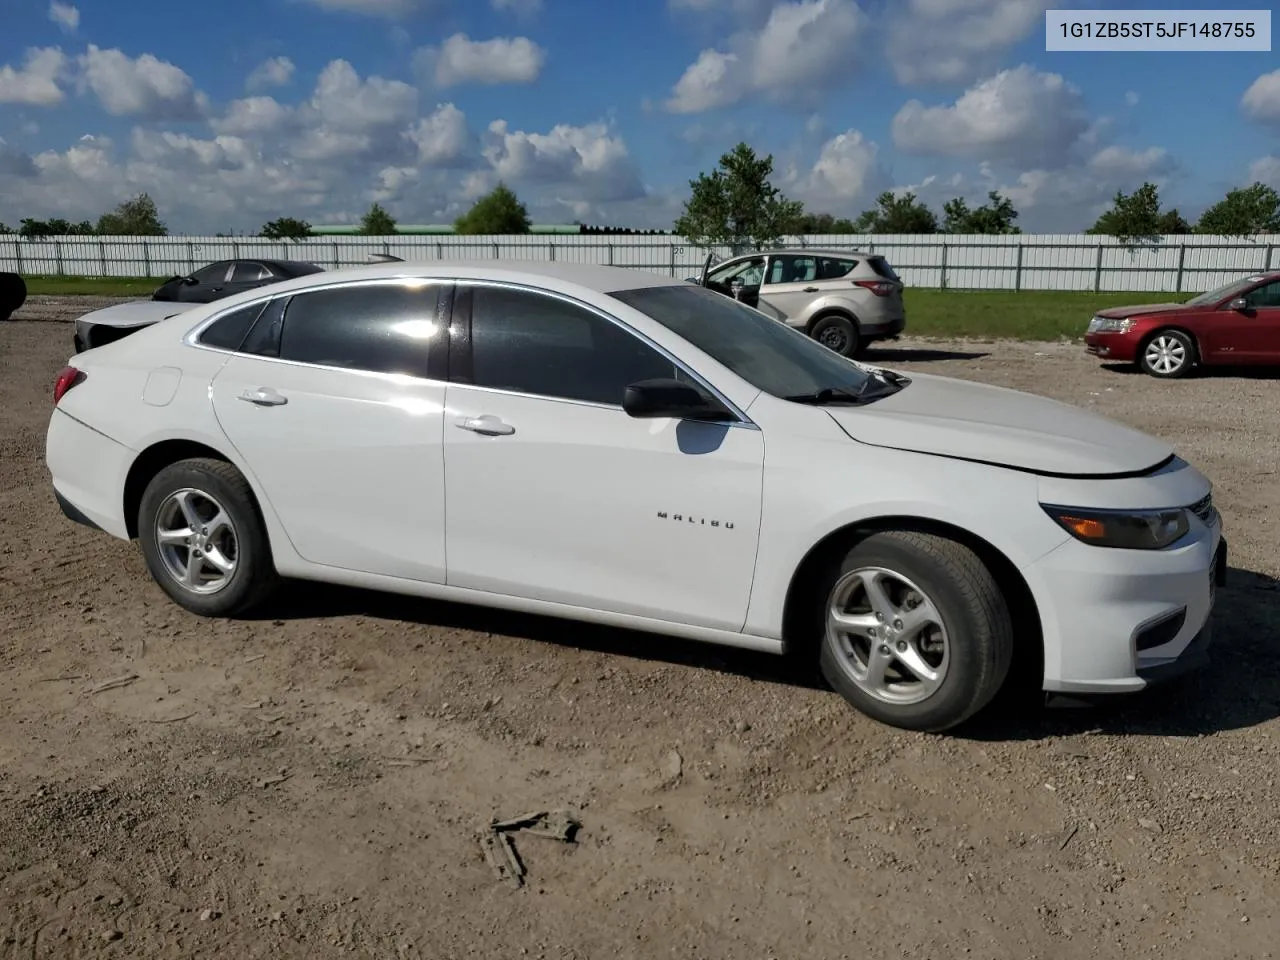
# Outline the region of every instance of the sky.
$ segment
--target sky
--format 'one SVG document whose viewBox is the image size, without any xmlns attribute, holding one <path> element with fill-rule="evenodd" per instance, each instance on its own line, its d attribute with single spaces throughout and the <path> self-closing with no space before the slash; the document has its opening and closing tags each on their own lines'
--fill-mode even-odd
<svg viewBox="0 0 1280 960">
<path fill-rule="evenodd" d="M 936 209 L 955 195 L 977 204 L 994 188 L 1014 200 L 1027 232 L 1074 232 L 1087 228 L 1115 194 L 1154 181 L 1164 201 L 1192 219 L 1229 189 L 1259 180 L 1280 188 L 1280 77 L 1275 53 L 1045 53 L 1045 9 L 1115 6 L 1089 0 L 292 0 L 229 0 L 189 8 L 161 0 L 3 0 L 5 28 L 0 34 L 0 221 L 15 227 L 23 217 L 89 219 L 146 190 L 173 233 L 253 232 L 277 216 L 299 217 L 315 224 L 353 223 L 376 201 L 403 223 L 449 223 L 501 179 L 518 192 L 536 223 L 590 223 L 669 229 L 697 176 L 741 140 L 774 159 L 774 184 L 813 211 L 854 217 L 885 190 L 911 190 Z M 1226 9 L 1236 3 L 1129 0 L 1126 9 Z"/>
</svg>

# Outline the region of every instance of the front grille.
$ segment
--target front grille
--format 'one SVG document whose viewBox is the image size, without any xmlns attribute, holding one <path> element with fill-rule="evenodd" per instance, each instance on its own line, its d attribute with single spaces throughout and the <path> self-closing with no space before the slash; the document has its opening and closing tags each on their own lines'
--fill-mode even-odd
<svg viewBox="0 0 1280 960">
<path fill-rule="evenodd" d="M 1212 494 L 1205 495 L 1205 497 L 1191 505 L 1189 508 L 1194 514 L 1206 524 L 1211 524 L 1215 515 L 1215 511 L 1213 503 Z"/>
</svg>

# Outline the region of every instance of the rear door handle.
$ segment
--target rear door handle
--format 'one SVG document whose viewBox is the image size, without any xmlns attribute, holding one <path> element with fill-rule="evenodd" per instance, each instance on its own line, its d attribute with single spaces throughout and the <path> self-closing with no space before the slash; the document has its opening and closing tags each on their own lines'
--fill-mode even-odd
<svg viewBox="0 0 1280 960">
<path fill-rule="evenodd" d="M 277 406 L 286 404 L 288 399 L 271 388 L 263 387 L 245 391 L 237 398 L 260 406 Z"/>
<path fill-rule="evenodd" d="M 810 286 L 812 287 L 807 287 L 803 289 L 803 292 L 810 293 L 819 292 L 819 288 Z"/>
<path fill-rule="evenodd" d="M 510 435 L 515 432 L 515 428 L 497 417 L 487 414 L 474 417 L 462 417 L 455 422 L 459 428 L 487 436 L 501 436 Z"/>
</svg>

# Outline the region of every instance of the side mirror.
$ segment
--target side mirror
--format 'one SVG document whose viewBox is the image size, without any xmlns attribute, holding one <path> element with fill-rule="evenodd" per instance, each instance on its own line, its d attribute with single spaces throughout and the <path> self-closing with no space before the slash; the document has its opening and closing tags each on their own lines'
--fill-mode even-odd
<svg viewBox="0 0 1280 960">
<path fill-rule="evenodd" d="M 198 285 L 199 281 L 193 276 L 185 276 L 182 280 L 183 285 L 190 286 Z"/>
<path fill-rule="evenodd" d="M 1228 309 L 1235 311 L 1245 311 L 1249 309 L 1249 305 L 1247 299 L 1243 297 L 1238 297 L 1229 302 Z"/>
<path fill-rule="evenodd" d="M 725 421 L 735 419 L 731 411 L 703 394 L 687 383 L 674 379 L 659 378 L 636 382 L 627 386 L 624 391 L 623 410 L 633 418 L 669 418 Z"/>
</svg>

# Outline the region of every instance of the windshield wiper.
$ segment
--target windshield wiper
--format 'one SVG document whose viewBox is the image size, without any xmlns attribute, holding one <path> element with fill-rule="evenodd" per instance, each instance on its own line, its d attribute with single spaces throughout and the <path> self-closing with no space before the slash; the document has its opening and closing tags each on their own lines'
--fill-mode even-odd
<svg viewBox="0 0 1280 960">
<path fill-rule="evenodd" d="M 791 395 L 784 397 L 788 401 L 812 405 L 823 405 L 840 403 L 849 404 L 865 404 L 897 392 L 906 386 L 911 381 L 907 377 L 888 371 L 878 371 L 875 375 L 869 376 L 854 390 L 839 388 L 824 388 L 812 393 Z"/>
</svg>

